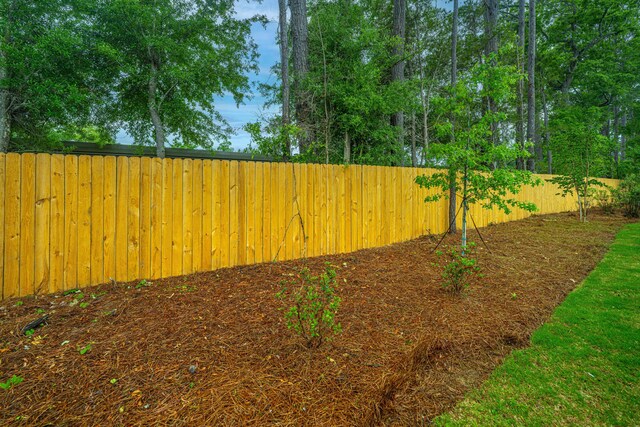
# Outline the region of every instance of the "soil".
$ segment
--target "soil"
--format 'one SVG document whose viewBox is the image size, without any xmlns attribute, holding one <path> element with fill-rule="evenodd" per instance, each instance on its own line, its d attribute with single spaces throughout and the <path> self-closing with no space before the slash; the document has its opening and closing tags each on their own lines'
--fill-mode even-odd
<svg viewBox="0 0 640 427">
<path fill-rule="evenodd" d="M 0 301 L 0 382 L 16 374 L 25 380 L 0 393 L 0 424 L 43 425 L 314 425 L 422 425 L 455 405 L 468 390 L 479 385 L 510 351 L 528 345 L 530 335 L 577 284 L 597 265 L 625 218 L 594 214 L 588 224 L 580 224 L 572 213 L 534 217 L 481 229 L 486 247 L 474 231 L 470 237 L 477 242 L 477 256 L 483 277 L 476 277 L 461 296 L 443 290 L 437 255 L 433 252 L 439 237 L 430 236 L 386 247 L 333 256 L 233 268 L 142 283 L 115 283 L 82 289 L 82 294 L 61 294 Z M 308 349 L 297 335 L 286 328 L 282 302 L 275 297 L 283 281 L 291 280 L 303 266 L 318 274 L 328 261 L 336 268 L 342 302 L 337 318 L 344 331 L 316 349 Z M 49 321 L 28 337 L 21 334 L 22 327 L 46 313 Z M 459 235 L 446 237 L 441 248 L 456 244 Z"/>
</svg>

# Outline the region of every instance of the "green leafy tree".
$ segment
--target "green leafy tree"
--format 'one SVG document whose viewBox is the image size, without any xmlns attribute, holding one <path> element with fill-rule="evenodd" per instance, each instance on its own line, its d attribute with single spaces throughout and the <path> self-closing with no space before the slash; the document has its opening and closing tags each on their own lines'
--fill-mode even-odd
<svg viewBox="0 0 640 427">
<path fill-rule="evenodd" d="M 489 60 L 474 66 L 469 74 L 460 80 L 450 95 L 434 99 L 435 108 L 443 112 L 448 112 L 436 126 L 437 133 L 444 138 L 454 133 L 449 143 L 434 145 L 432 149 L 437 163 L 448 167 L 430 175 L 417 176 L 416 181 L 422 188 L 439 188 L 440 192 L 426 198 L 427 202 L 436 201 L 443 197 L 448 197 L 452 178 L 455 190 L 461 200 L 462 220 L 462 237 L 461 244 L 463 252 L 467 245 L 467 218 L 469 205 L 477 203 L 487 209 L 496 207 L 508 214 L 514 206 L 531 212 L 537 208 L 534 204 L 517 200 L 514 195 L 518 194 L 523 185 L 536 185 L 539 181 L 528 171 L 517 170 L 512 167 L 518 157 L 526 157 L 528 153 L 520 148 L 503 145 L 495 145 L 492 140 L 492 131 L 500 121 L 504 121 L 507 115 L 499 111 L 488 110 L 479 112 L 471 107 L 482 104 L 483 100 L 490 96 L 498 106 L 509 100 L 515 92 L 513 88 L 517 81 L 518 74 L 514 67 L 501 65 L 491 65 Z M 459 172 L 451 175 L 450 170 Z"/>
<path fill-rule="evenodd" d="M 590 200 L 594 187 L 601 187 L 605 185 L 594 177 L 601 175 L 607 170 L 612 159 L 608 154 L 612 150 L 611 141 L 599 132 L 602 111 L 597 108 L 567 107 L 557 112 L 551 132 L 551 144 L 554 154 L 556 169 L 560 175 L 549 180 L 561 189 L 559 194 L 563 196 L 572 195 L 577 196 L 580 221 L 586 221 Z"/>
<path fill-rule="evenodd" d="M 56 135 L 67 132 L 72 133 L 90 126 L 100 128 L 99 133 L 104 136 L 106 127 L 96 116 L 96 107 L 108 94 L 108 90 L 101 73 L 102 68 L 95 49 L 95 41 L 90 27 L 91 23 L 81 11 L 86 4 L 85 0 L 59 0 L 30 2 L 14 0 L 0 0 L 0 151 L 15 150 L 47 150 L 55 147 Z"/>
<path fill-rule="evenodd" d="M 398 58 L 390 55 L 400 41 L 391 35 L 391 25 L 385 26 L 378 23 L 371 17 L 377 12 L 366 2 L 353 2 L 348 0 L 320 1 L 310 8 L 309 41 L 310 68 L 307 83 L 314 100 L 315 121 L 318 125 L 317 137 L 319 145 L 323 147 L 322 160 L 335 163 L 402 164 L 405 153 L 397 146 L 399 127 L 392 126 L 389 120 L 390 115 L 400 111 L 408 111 L 417 108 L 418 100 L 415 95 L 415 82 L 398 80 L 389 82 L 389 72 Z"/>
<path fill-rule="evenodd" d="M 251 142 L 245 151 L 252 153 L 261 154 L 277 159 L 286 160 L 290 158 L 290 141 L 302 138 L 300 129 L 296 126 L 291 124 L 282 125 L 280 121 L 275 121 L 268 122 L 266 128 L 263 127 L 261 122 L 248 123 L 244 128 L 246 132 L 250 135 Z"/>
<path fill-rule="evenodd" d="M 255 45 L 250 36 L 250 26 L 264 18 L 236 19 L 233 0 L 212 1 L 202 0 L 98 0 L 90 9 L 101 54 L 108 59 L 113 75 L 113 93 L 105 111 L 111 122 L 122 123 L 138 144 L 155 143 L 158 157 L 164 157 L 164 145 L 170 140 L 174 146 L 212 148 L 215 140 L 224 140 L 231 130 L 215 107 L 214 96 L 230 93 L 238 104 L 242 102 L 249 87 L 246 73 L 257 70 Z"/>
</svg>

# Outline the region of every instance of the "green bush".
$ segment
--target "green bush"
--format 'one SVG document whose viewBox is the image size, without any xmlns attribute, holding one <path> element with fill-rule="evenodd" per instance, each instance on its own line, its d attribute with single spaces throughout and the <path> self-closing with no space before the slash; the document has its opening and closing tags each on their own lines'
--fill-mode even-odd
<svg viewBox="0 0 640 427">
<path fill-rule="evenodd" d="M 616 204 L 615 199 L 610 188 L 606 188 L 608 189 L 596 190 L 594 191 L 591 197 L 595 202 L 596 206 L 601 208 L 605 214 L 610 215 L 614 213 Z"/>
<path fill-rule="evenodd" d="M 459 294 L 469 286 L 469 281 L 472 276 L 480 271 L 477 263 L 474 243 L 470 241 L 465 250 L 457 247 L 452 247 L 445 251 L 437 251 L 437 256 L 446 258 L 446 262 L 442 264 L 437 264 L 438 267 L 442 268 L 443 288 L 448 291 L 454 294 Z"/>
<path fill-rule="evenodd" d="M 312 276 L 308 268 L 303 268 L 294 280 L 288 283 L 284 283 L 281 291 L 277 293 L 277 297 L 285 302 L 289 307 L 284 309 L 288 328 L 293 330 L 304 339 L 308 348 L 317 348 L 332 334 L 341 333 L 341 326 L 335 319 L 341 300 L 336 294 L 336 272 L 328 263 L 323 274 L 316 276 Z M 289 290 L 287 284 L 294 289 Z"/>
<path fill-rule="evenodd" d="M 636 174 L 631 174 L 626 178 L 614 192 L 616 201 L 621 208 L 625 216 L 636 218 L 640 217 L 640 175 Z"/>
</svg>

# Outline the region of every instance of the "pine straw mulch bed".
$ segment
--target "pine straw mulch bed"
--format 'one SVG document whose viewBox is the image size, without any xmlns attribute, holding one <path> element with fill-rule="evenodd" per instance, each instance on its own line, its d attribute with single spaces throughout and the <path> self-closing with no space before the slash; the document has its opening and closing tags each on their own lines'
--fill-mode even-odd
<svg viewBox="0 0 640 427">
<path fill-rule="evenodd" d="M 426 237 L 395 245 L 343 255 L 234 268 L 160 280 L 136 290 L 136 283 L 103 285 L 82 290 L 86 304 L 71 304 L 78 294 L 46 296 L 0 302 L 0 382 L 18 374 L 24 381 L 8 390 L 0 390 L 0 424 L 41 425 L 364 425 L 369 424 L 418 425 L 451 408 L 470 388 L 479 385 L 510 351 L 527 345 L 529 336 L 599 261 L 625 219 L 595 214 L 588 224 L 580 224 L 572 213 L 534 217 L 481 230 L 491 253 L 478 242 L 479 262 L 484 275 L 461 298 L 447 294 L 441 287 L 433 253 L 436 237 Z M 308 350 L 285 326 L 280 303 L 275 297 L 281 282 L 306 265 L 317 274 L 327 261 L 337 266 L 342 302 L 339 317 L 344 332 L 317 350 Z M 27 338 L 18 331 L 39 313 L 50 313 L 50 321 Z M 445 244 L 455 244 L 459 236 L 445 239 Z M 79 354 L 89 343 L 90 351 Z"/>
</svg>

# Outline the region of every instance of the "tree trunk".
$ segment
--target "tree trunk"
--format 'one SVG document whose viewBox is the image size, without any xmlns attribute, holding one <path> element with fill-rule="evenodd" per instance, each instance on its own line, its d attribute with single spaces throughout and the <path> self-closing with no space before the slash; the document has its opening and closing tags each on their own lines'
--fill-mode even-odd
<svg viewBox="0 0 640 427">
<path fill-rule="evenodd" d="M 9 108 L 9 91 L 4 86 L 4 82 L 8 77 L 6 50 L 6 46 L 9 40 L 10 14 L 10 9 L 7 5 L 7 10 L 2 13 L 6 13 L 5 20 L 5 27 L 4 32 L 0 38 L 0 123 L 0 152 L 7 152 L 11 136 L 11 114 Z"/>
<path fill-rule="evenodd" d="M 291 12 L 292 47 L 293 65 L 295 108 L 297 123 L 303 133 L 299 143 L 301 152 L 306 151 L 313 139 L 310 120 L 311 120 L 311 101 L 310 96 L 303 86 L 304 81 L 309 70 L 308 47 L 308 32 L 306 0 L 290 0 L 289 4 Z"/>
<path fill-rule="evenodd" d="M 498 36 L 496 32 L 498 19 L 499 5 L 499 0 L 484 0 L 485 10 L 484 9 L 485 29 L 485 36 L 486 40 L 485 49 L 485 55 L 489 55 L 498 51 Z"/>
<path fill-rule="evenodd" d="M 155 140 L 157 157 L 161 158 L 165 158 L 165 135 L 161 117 L 159 111 L 156 99 L 157 89 L 157 76 L 158 70 L 156 64 L 152 62 L 151 67 L 151 73 L 148 85 L 148 106 L 155 133 Z"/>
<path fill-rule="evenodd" d="M 458 27 L 458 0 L 454 0 L 453 4 L 451 50 L 452 67 L 451 72 L 451 85 L 455 95 L 455 89 L 457 82 L 457 49 Z M 452 235 L 457 232 L 457 225 L 455 220 L 457 203 L 456 190 L 456 171 L 452 169 L 450 165 L 449 184 L 449 231 Z M 455 143 L 455 134 L 452 129 L 452 143 Z M 452 125 L 455 126 L 455 125 L 452 118 Z"/>
<path fill-rule="evenodd" d="M 519 71 L 523 74 L 518 78 L 517 95 L 517 104 L 516 109 L 517 113 L 516 124 L 516 142 L 519 149 L 525 150 L 524 125 L 524 83 L 525 63 L 524 59 L 525 39 L 525 0 L 519 0 L 518 17 L 517 59 Z M 525 159 L 520 155 L 516 161 L 516 168 L 520 170 L 525 170 Z"/>
<path fill-rule="evenodd" d="M 279 30 L 280 52 L 281 71 L 282 91 L 282 125 L 285 126 L 289 125 L 290 121 L 290 91 L 289 82 L 288 39 L 287 10 L 286 4 L 286 0 L 278 0 L 279 10 Z M 291 155 L 291 145 L 288 133 L 287 132 L 285 143 L 285 151 L 284 155 L 288 159 Z"/>
<path fill-rule="evenodd" d="M 457 81 L 457 50 L 458 28 L 458 0 L 453 0 L 452 24 L 451 47 L 451 84 L 452 88 L 455 88 Z"/>
<path fill-rule="evenodd" d="M 319 19 L 317 23 L 319 37 L 322 55 L 323 77 L 323 101 L 325 117 L 324 124 L 324 138 L 325 142 L 324 145 L 325 163 L 329 165 L 329 155 L 330 133 L 330 116 L 328 102 L 328 82 L 327 65 L 325 47 Z"/>
<path fill-rule="evenodd" d="M 627 119 L 627 115 L 625 112 L 622 116 L 621 121 L 622 133 L 620 139 L 620 160 L 624 162 L 626 155 L 626 133 Z"/>
<path fill-rule="evenodd" d="M 528 95 L 527 118 L 527 140 L 531 145 L 529 150 L 531 155 L 528 160 L 528 170 L 535 172 L 535 166 L 534 147 L 533 145 L 536 141 L 536 131 L 535 127 L 536 121 L 535 78 L 536 44 L 536 17 L 535 0 L 529 0 L 529 34 L 528 57 Z"/>
<path fill-rule="evenodd" d="M 619 156 L 620 151 L 619 124 L 619 107 L 616 102 L 613 106 L 613 139 L 615 143 L 614 146 L 614 159 L 616 171 L 616 178 L 618 177 L 617 174 L 620 159 Z"/>
<path fill-rule="evenodd" d="M 425 161 L 425 167 L 426 163 L 429 146 L 428 119 L 429 105 L 428 94 L 425 93 L 424 81 L 426 77 L 424 71 L 422 61 L 422 57 L 421 52 L 418 57 L 420 73 L 420 91 L 423 116 L 423 140 L 424 146 L 423 153 Z"/>
<path fill-rule="evenodd" d="M 467 200 L 468 178 L 468 169 L 466 163 L 464 169 L 463 184 L 462 207 L 462 246 L 462 254 L 464 255 L 466 251 L 467 245 L 467 217 L 468 207 Z"/>
<path fill-rule="evenodd" d="M 552 175 L 553 171 L 553 160 L 552 151 L 550 143 L 549 120 L 548 108 L 546 96 L 546 92 L 543 85 L 543 87 L 541 92 L 542 94 L 543 120 L 545 132 L 545 138 L 544 138 L 547 150 L 547 173 Z"/>
<path fill-rule="evenodd" d="M 485 22 L 485 36 L 486 40 L 485 49 L 485 54 L 487 57 L 498 52 L 498 39 L 497 28 L 499 5 L 499 0 L 484 0 L 485 8 L 484 18 Z M 491 140 L 495 146 L 499 144 L 498 127 L 498 123 L 492 120 L 491 127 Z M 497 113 L 497 105 L 493 97 L 489 96 L 487 103 L 489 111 L 493 114 Z M 495 56 L 491 61 L 491 65 L 493 66 L 497 65 Z"/>
<path fill-rule="evenodd" d="M 405 66 L 404 53 L 405 38 L 406 16 L 406 0 L 394 0 L 393 5 L 393 35 L 401 40 L 393 48 L 392 54 L 396 59 L 391 71 L 391 82 L 402 82 L 404 79 Z M 398 128 L 398 154 L 404 160 L 404 115 L 402 110 L 393 114 L 391 118 L 391 125 Z"/>
<path fill-rule="evenodd" d="M 9 94 L 7 90 L 0 88 L 0 152 L 7 152 L 10 140 L 10 122 L 9 99 Z M 0 58 L 0 87 L 7 77 L 7 68 L 4 66 L 5 62 L 4 58 Z"/>
<path fill-rule="evenodd" d="M 414 111 L 411 115 L 411 153 L 412 167 L 417 167 L 417 163 L 416 140 L 416 115 Z"/>
<path fill-rule="evenodd" d="M 344 150 L 343 155 L 343 160 L 345 164 L 349 164 L 351 161 L 351 146 L 350 137 L 348 132 L 345 132 Z"/>
</svg>

